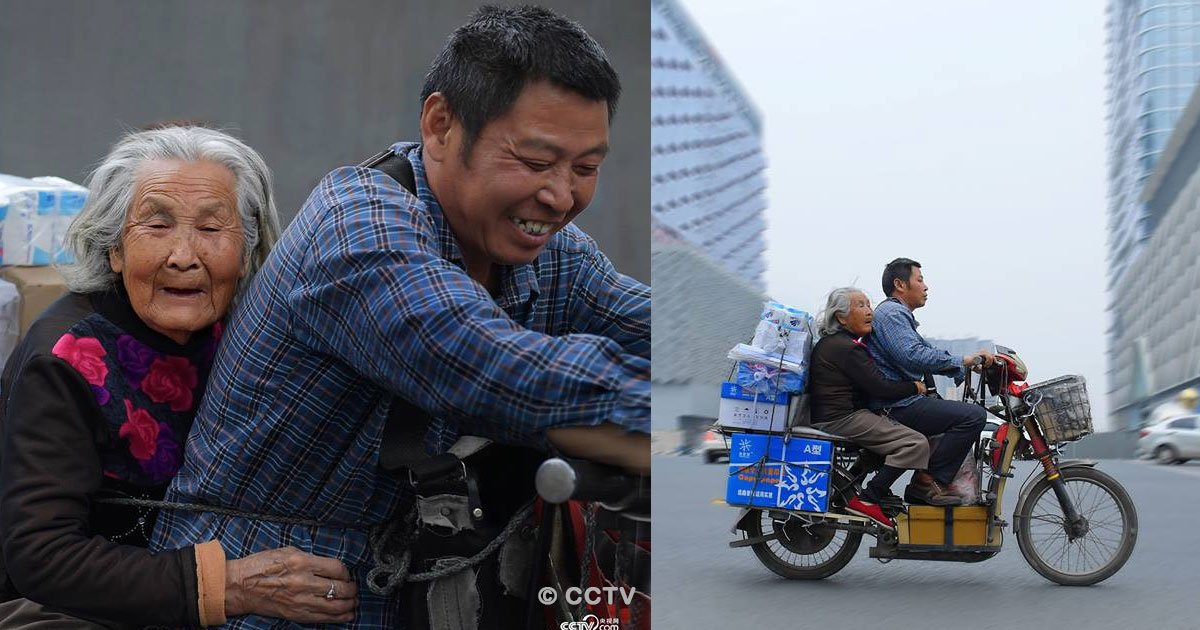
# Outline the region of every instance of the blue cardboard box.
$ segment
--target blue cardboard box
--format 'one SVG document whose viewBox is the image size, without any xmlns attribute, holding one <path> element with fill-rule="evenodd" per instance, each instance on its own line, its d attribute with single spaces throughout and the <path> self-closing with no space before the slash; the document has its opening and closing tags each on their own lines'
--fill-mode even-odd
<svg viewBox="0 0 1200 630">
<path fill-rule="evenodd" d="M 786 441 L 784 435 L 736 434 L 730 438 L 730 459 L 726 501 L 729 505 L 743 505 L 815 512 L 827 512 L 830 475 L 834 445 L 827 441 L 792 437 Z"/>
</svg>

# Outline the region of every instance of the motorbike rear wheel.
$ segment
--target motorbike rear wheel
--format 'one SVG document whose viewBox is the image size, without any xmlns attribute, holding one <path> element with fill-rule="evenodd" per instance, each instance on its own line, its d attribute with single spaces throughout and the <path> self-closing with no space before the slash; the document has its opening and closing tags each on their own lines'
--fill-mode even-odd
<svg viewBox="0 0 1200 630">
<path fill-rule="evenodd" d="M 848 564 L 860 546 L 862 533 L 835 529 L 827 525 L 808 525 L 794 517 L 783 521 L 775 519 L 768 510 L 754 510 L 747 522 L 747 533 L 751 538 L 773 533 L 777 535 L 776 539 L 751 545 L 756 557 L 772 572 L 789 579 L 823 579 L 836 573 Z"/>
<path fill-rule="evenodd" d="M 1073 540 L 1069 539 L 1064 525 L 1065 519 L 1061 506 L 1049 481 L 1044 478 L 1036 482 L 1027 496 L 1017 505 L 1014 515 L 1019 547 L 1024 557 L 1034 570 L 1051 581 L 1064 585 L 1081 586 L 1095 584 L 1115 574 L 1130 557 L 1137 539 L 1137 518 L 1135 506 L 1125 489 L 1112 477 L 1091 467 L 1071 467 L 1060 471 L 1067 493 L 1079 514 L 1087 520 L 1087 531 Z"/>
</svg>

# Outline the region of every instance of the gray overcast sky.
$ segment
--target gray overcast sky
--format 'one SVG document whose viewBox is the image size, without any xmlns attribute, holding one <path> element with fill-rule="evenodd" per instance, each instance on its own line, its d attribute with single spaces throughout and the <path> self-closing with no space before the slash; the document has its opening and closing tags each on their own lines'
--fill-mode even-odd
<svg viewBox="0 0 1200 630">
<path fill-rule="evenodd" d="M 1030 368 L 1032 382 L 1072 373 L 1086 376 L 1098 431 L 1107 426 L 1104 249 L 1105 238 L 1104 3 L 1099 1 L 982 3 L 866 1 L 862 2 L 681 0 L 763 116 L 768 170 L 768 291 L 776 298 L 816 312 L 830 288 L 853 283 L 867 290 L 875 304 L 883 298 L 879 279 L 883 265 L 897 255 L 920 260 L 931 292 L 928 306 L 915 312 L 926 337 L 987 337 L 1018 350 Z"/>
</svg>

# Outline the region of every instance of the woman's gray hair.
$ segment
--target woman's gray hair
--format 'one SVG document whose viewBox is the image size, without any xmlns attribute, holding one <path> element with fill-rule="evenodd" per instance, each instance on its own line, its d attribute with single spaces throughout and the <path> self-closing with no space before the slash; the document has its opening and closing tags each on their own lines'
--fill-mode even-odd
<svg viewBox="0 0 1200 630">
<path fill-rule="evenodd" d="M 862 290 L 856 287 L 841 287 L 833 290 L 828 296 L 825 307 L 819 316 L 818 333 L 823 337 L 836 334 L 846 328 L 837 319 L 839 315 L 848 315 L 850 308 L 850 295 L 857 293 L 866 294 Z"/>
<path fill-rule="evenodd" d="M 64 245 L 74 254 L 75 263 L 59 266 L 68 287 L 73 292 L 93 292 L 113 287 L 118 276 L 110 267 L 109 252 L 119 247 L 137 183 L 138 170 L 144 164 L 155 160 L 206 161 L 225 166 L 234 176 L 239 218 L 245 239 L 243 255 L 244 276 L 239 282 L 239 292 L 260 268 L 279 236 L 280 228 L 272 191 L 272 176 L 262 157 L 239 139 L 220 131 L 197 126 L 171 126 L 151 130 L 131 132 L 121 138 L 88 179 L 88 198 L 80 213 L 69 226 Z"/>
</svg>

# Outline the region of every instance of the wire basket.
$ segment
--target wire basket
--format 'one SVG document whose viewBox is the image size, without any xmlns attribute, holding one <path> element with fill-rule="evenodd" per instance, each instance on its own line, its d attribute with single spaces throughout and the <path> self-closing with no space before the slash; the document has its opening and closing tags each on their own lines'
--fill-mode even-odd
<svg viewBox="0 0 1200 630">
<path fill-rule="evenodd" d="M 1094 432 L 1085 382 L 1083 376 L 1067 375 L 1031 386 L 1024 394 L 1023 399 L 1033 407 L 1036 420 L 1047 443 L 1051 445 L 1078 440 Z"/>
</svg>

